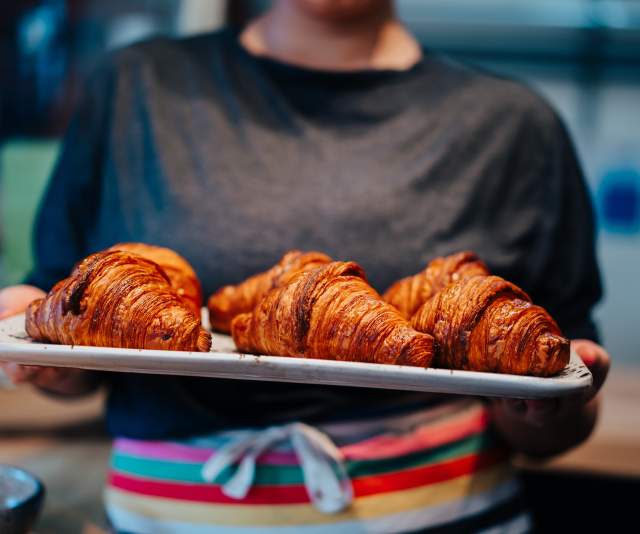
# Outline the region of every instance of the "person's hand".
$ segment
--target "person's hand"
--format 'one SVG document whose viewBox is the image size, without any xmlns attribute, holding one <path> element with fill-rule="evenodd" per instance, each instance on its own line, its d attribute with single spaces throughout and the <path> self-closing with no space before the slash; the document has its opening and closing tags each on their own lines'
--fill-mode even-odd
<svg viewBox="0 0 640 534">
<path fill-rule="evenodd" d="M 559 398 L 539 400 L 495 399 L 491 400 L 494 426 L 512 448 L 531 457 L 544 458 L 563 452 L 587 439 L 595 425 L 598 409 L 598 393 L 604 383 L 610 367 L 610 357 L 604 348 L 589 340 L 573 340 L 570 345 L 582 359 L 593 375 L 593 384 L 588 390 L 576 395 Z"/>
<path fill-rule="evenodd" d="M 593 375 L 593 383 L 591 387 L 581 394 L 559 398 L 530 400 L 512 399 L 499 399 L 506 414 L 513 418 L 519 419 L 534 426 L 541 427 L 557 419 L 566 417 L 579 410 L 587 403 L 594 399 L 604 383 L 610 367 L 610 357 L 604 348 L 589 340 L 571 340 L 571 347 L 582 359 Z"/>
<path fill-rule="evenodd" d="M 38 288 L 28 285 L 15 285 L 0 290 L 0 320 L 19 314 L 25 311 L 31 302 L 39 298 L 43 298 L 46 294 Z"/>
<path fill-rule="evenodd" d="M 85 393 L 94 388 L 88 372 L 83 370 L 75 369 L 20 365 L 12 362 L 2 362 L 2 355 L 0 352 L 0 368 L 13 384 L 29 383 L 48 392 L 65 395 L 73 395 Z M 41 290 L 35 287 L 26 285 L 17 285 L 0 290 L 0 320 L 16 315 L 25 311 L 28 306 L 33 300 L 44 297 L 46 294 Z"/>
</svg>

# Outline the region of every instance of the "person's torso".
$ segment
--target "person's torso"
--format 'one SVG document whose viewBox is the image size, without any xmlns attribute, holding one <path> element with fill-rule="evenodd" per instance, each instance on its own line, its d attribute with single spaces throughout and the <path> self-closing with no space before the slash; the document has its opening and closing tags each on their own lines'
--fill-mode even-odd
<svg viewBox="0 0 640 534">
<path fill-rule="evenodd" d="M 526 252 L 531 212 L 513 219 L 515 205 L 507 197 L 517 189 L 518 176 L 510 176 L 512 147 L 522 125 L 522 116 L 510 106 L 517 86 L 452 67 L 428 56 L 408 72 L 380 72 L 332 73 L 312 71 L 252 57 L 235 42 L 232 34 L 225 33 L 189 41 L 163 41 L 128 51 L 117 80 L 97 225 L 89 236 L 90 248 L 97 250 L 123 240 L 145 241 L 169 246 L 184 254 L 194 265 L 208 294 L 224 284 L 237 282 L 274 264 L 286 249 L 320 250 L 339 260 L 354 260 L 362 264 L 374 286 L 382 291 L 398 278 L 417 272 L 433 257 L 462 249 L 473 249 L 497 272 L 527 286 Z M 488 94 L 493 88 L 504 94 Z"/>
<path fill-rule="evenodd" d="M 207 295 L 224 284 L 235 283 L 274 264 L 287 249 L 319 250 L 338 260 L 359 261 L 375 288 L 382 291 L 398 278 L 420 271 L 432 257 L 460 250 L 474 250 L 497 272 L 527 285 L 531 231 L 539 212 L 516 200 L 537 192 L 520 191 L 517 176 L 511 176 L 511 150 L 524 121 L 512 102 L 526 92 L 517 85 L 476 74 L 429 57 L 406 72 L 331 73 L 299 68 L 248 55 L 229 31 L 184 41 L 161 41 L 140 45 L 121 53 L 115 80 L 97 218 L 87 233 L 88 253 L 125 241 L 141 241 L 167 246 L 183 254 L 195 267 Z M 403 399 L 397 392 L 253 382 L 119 375 L 113 377 L 109 414 L 112 432 L 137 437 L 183 435 L 219 427 L 266 424 L 297 418 L 309 421 L 379 409 Z M 421 396 L 407 395 L 413 403 Z"/>
</svg>

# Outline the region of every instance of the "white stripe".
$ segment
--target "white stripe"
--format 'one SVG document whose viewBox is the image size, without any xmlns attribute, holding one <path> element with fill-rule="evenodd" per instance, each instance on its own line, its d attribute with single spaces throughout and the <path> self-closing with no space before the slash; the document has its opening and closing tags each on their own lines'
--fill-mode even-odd
<svg viewBox="0 0 640 534">
<path fill-rule="evenodd" d="M 106 508 L 110 519 L 116 529 L 137 534 L 289 534 L 360 534 L 390 534 L 415 530 L 448 523 L 482 512 L 513 496 L 519 489 L 518 481 L 512 479 L 487 492 L 461 500 L 436 506 L 399 513 L 362 521 L 352 521 L 307 525 L 281 526 L 231 526 L 164 521 L 160 518 L 147 517 L 106 503 Z M 242 505 L 238 505 L 238 514 L 242 513 Z M 522 530 L 510 530 L 506 532 L 519 532 Z"/>
<path fill-rule="evenodd" d="M 531 519 L 529 514 L 525 512 L 500 524 L 478 532 L 477 534 L 523 534 L 531 531 L 532 527 Z"/>
</svg>

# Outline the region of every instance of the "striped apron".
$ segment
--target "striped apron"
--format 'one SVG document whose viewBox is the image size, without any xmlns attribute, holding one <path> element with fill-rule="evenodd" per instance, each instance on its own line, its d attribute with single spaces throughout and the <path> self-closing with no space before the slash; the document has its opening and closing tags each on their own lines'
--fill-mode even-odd
<svg viewBox="0 0 640 534">
<path fill-rule="evenodd" d="M 509 465 L 509 452 L 492 436 L 488 411 L 478 400 L 464 399 L 416 411 L 381 418 L 326 424 L 314 428 L 299 422 L 266 428 L 218 432 L 213 435 L 179 442 L 159 442 L 115 439 L 105 495 L 106 511 L 116 531 L 139 534 L 174 533 L 196 534 L 211 533 L 248 534 L 290 533 L 316 534 L 421 532 L 434 528 L 441 532 L 527 532 L 531 523 L 521 504 L 518 484 Z"/>
</svg>

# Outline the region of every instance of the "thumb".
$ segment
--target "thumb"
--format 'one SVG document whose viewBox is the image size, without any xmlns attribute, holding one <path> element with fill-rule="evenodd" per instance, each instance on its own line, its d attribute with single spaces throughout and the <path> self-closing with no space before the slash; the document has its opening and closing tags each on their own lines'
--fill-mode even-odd
<svg viewBox="0 0 640 534">
<path fill-rule="evenodd" d="M 593 376 L 593 384 L 587 395 L 586 401 L 591 400 L 598 393 L 605 381 L 609 371 L 610 365 L 610 356 L 603 347 L 589 340 L 577 340 L 573 342 L 573 347 L 576 352 L 581 358 Z"/>
<path fill-rule="evenodd" d="M 0 319 L 4 319 L 11 316 L 24 312 L 32 301 L 45 296 L 44 292 L 36 287 L 25 285 L 20 285 L 16 286 L 11 286 L 0 290 Z"/>
</svg>

